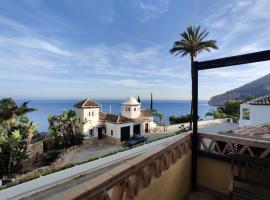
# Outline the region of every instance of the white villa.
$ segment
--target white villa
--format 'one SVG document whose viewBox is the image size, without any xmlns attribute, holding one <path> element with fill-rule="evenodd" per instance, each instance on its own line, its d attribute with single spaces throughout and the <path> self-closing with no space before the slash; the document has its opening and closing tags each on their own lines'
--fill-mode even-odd
<svg viewBox="0 0 270 200">
<path fill-rule="evenodd" d="M 136 134 L 140 134 L 143 135 L 153 129 L 156 125 L 153 121 L 153 116 L 151 112 L 146 110 L 141 109 L 141 104 L 133 97 L 128 97 L 121 105 L 121 115 L 117 115 L 109 113 L 102 112 L 100 109 L 100 105 L 89 99 L 86 99 L 74 105 L 76 113 L 83 123 L 81 129 L 82 133 L 87 137 L 96 137 L 99 139 L 105 138 L 109 139 L 112 143 L 118 143 L 126 140 Z"/>
<path fill-rule="evenodd" d="M 248 126 L 253 126 L 261 124 L 270 123 L 270 95 L 266 95 L 268 96 L 263 96 L 252 100 L 247 102 L 240 105 L 240 114 L 239 127 Z"/>
</svg>

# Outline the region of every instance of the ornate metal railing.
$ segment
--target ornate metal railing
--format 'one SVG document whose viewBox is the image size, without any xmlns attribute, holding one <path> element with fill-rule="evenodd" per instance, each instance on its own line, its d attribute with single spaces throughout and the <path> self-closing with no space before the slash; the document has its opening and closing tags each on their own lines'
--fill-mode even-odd
<svg viewBox="0 0 270 200">
<path fill-rule="evenodd" d="M 235 153 L 242 155 L 247 155 L 260 158 L 265 158 L 270 159 L 270 140 L 267 140 L 243 137 L 239 136 L 228 135 L 222 134 L 217 134 L 199 133 L 198 136 L 199 140 L 198 144 L 199 146 L 198 148 L 200 152 L 206 154 L 220 157 L 221 158 L 230 159 L 230 155 L 234 154 Z"/>
<path fill-rule="evenodd" d="M 177 138 L 175 141 L 167 143 L 163 145 L 159 148 L 143 154 L 131 160 L 127 161 L 119 166 L 109 171 L 104 174 L 86 182 L 70 190 L 61 196 L 56 199 L 62 200 L 71 199 L 75 200 L 79 199 L 98 200 L 115 200 L 132 199 L 138 194 L 140 190 L 149 186 L 154 179 L 161 176 L 162 172 L 166 170 L 185 154 L 187 154 L 191 149 L 191 144 L 190 133 L 185 133 L 182 138 Z"/>
</svg>

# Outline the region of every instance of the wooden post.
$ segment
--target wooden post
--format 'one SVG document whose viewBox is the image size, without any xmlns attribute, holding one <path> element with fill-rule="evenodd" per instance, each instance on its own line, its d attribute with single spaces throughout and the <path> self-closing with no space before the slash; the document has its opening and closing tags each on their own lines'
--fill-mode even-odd
<svg viewBox="0 0 270 200">
<path fill-rule="evenodd" d="M 196 67 L 196 61 L 192 66 L 192 102 L 193 110 L 192 114 L 193 124 L 192 145 L 192 159 L 191 174 L 192 190 L 195 191 L 197 190 L 197 148 L 198 144 L 197 133 L 198 113 L 198 71 Z"/>
</svg>

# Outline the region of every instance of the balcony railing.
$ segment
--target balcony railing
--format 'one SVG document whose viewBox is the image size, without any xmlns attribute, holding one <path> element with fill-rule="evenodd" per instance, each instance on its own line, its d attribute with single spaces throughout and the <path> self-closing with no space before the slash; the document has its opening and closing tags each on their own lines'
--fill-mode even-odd
<svg viewBox="0 0 270 200">
<path fill-rule="evenodd" d="M 109 171 L 104 174 L 75 187 L 56 199 L 62 200 L 71 199 L 88 199 L 92 200 L 97 199 L 112 200 L 135 199 L 155 199 L 160 196 L 160 199 L 181 199 L 184 195 L 186 196 L 191 189 L 190 185 L 190 180 L 185 175 L 191 171 L 190 164 L 191 160 L 184 160 L 184 155 L 191 151 L 191 133 L 185 133 L 173 142 L 167 143 L 152 151 L 143 154 L 131 160 L 125 162 L 119 166 Z M 212 191 L 217 192 L 217 195 L 224 195 L 228 197 L 229 193 L 229 188 L 231 177 L 231 172 L 230 163 L 225 161 L 230 159 L 232 154 L 235 153 L 269 159 L 270 153 L 270 141 L 240 137 L 228 134 L 218 134 L 198 133 L 199 144 L 198 151 L 205 156 L 199 156 L 198 165 L 198 174 L 197 176 L 199 187 Z M 184 185 L 189 185 L 184 189 L 178 184 L 177 190 L 172 189 L 172 185 L 175 185 L 175 182 L 168 186 L 168 179 L 175 179 L 180 180 L 184 178 Z M 157 189 L 160 185 L 166 188 L 167 192 L 175 194 L 173 198 L 162 197 L 163 191 Z M 179 171 L 176 162 L 181 159 L 178 163 L 184 163 L 185 171 Z M 174 173 L 177 177 L 173 177 L 172 173 L 162 173 L 173 169 L 179 173 Z M 176 193 L 181 187 L 180 192 L 185 193 L 180 197 Z M 144 193 L 142 198 L 141 197 L 140 193 Z M 154 186 L 158 182 L 158 187 Z M 140 192 L 143 188 L 145 192 Z M 163 176 L 171 176 L 165 178 Z"/>
<path fill-rule="evenodd" d="M 198 148 L 201 153 L 210 155 L 211 156 L 215 156 L 224 159 L 230 159 L 230 155 L 234 154 L 235 153 L 242 155 L 247 155 L 260 158 L 269 158 L 270 160 L 270 140 L 259 139 L 251 138 L 240 136 L 233 135 L 217 134 L 199 133 L 198 135 L 199 139 L 199 143 L 198 141 L 199 146 Z"/>
<path fill-rule="evenodd" d="M 155 179 L 161 176 L 163 172 L 167 170 L 172 165 L 184 155 L 188 153 L 191 149 L 191 144 L 190 133 L 186 133 L 174 141 L 163 145 L 159 147 L 159 148 L 143 154 L 133 159 L 126 162 L 102 175 L 97 177 L 82 184 L 70 190 L 63 195 L 57 198 L 58 200 L 74 199 L 72 200 L 82 199 L 95 200 L 93 199 L 111 200 L 134 199 L 138 194 L 140 190 L 149 186 L 153 181 Z"/>
</svg>

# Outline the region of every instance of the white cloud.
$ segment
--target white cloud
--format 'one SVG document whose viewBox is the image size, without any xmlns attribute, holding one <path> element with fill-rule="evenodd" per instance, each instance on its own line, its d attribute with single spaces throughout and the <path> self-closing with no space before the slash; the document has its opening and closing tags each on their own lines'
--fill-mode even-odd
<svg viewBox="0 0 270 200">
<path fill-rule="evenodd" d="M 143 11 L 143 17 L 141 21 L 143 23 L 144 23 L 150 20 L 150 19 L 154 19 L 167 12 L 168 12 L 169 6 L 169 0 L 137 0 L 135 4 L 136 5 Z"/>
</svg>

